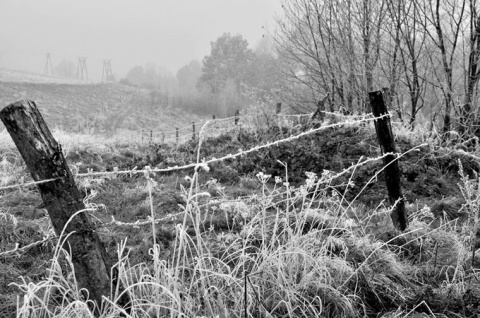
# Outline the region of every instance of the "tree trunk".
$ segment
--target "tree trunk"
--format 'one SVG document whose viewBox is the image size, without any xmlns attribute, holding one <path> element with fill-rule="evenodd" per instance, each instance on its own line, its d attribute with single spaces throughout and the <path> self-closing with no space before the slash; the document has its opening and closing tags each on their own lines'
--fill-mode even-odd
<svg viewBox="0 0 480 318">
<path fill-rule="evenodd" d="M 480 17 L 471 16 L 471 23 L 470 50 L 467 74 L 467 84 L 464 104 L 461 108 L 460 126 L 459 129 L 461 133 L 476 133 L 475 128 L 473 131 L 469 131 L 469 127 L 471 127 L 472 115 L 472 102 L 476 84 L 478 83 L 479 77 L 480 42 L 479 35 L 480 37 Z M 473 15 L 474 12 L 470 13 Z"/>
<path fill-rule="evenodd" d="M 55 230 L 59 236 L 66 225 L 64 236 L 72 233 L 67 239 L 65 249 L 70 252 L 75 271 L 75 276 L 80 288 L 85 288 L 88 292 L 90 298 L 96 302 L 95 315 L 99 315 L 102 298 L 110 296 L 110 265 L 107 261 L 106 251 L 98 236 L 87 212 L 80 213 L 70 220 L 75 213 L 86 208 L 82 200 L 82 196 L 75 184 L 74 178 L 63 155 L 61 147 L 53 137 L 36 106 L 33 101 L 20 101 L 9 105 L 0 111 L 0 117 L 22 156 L 34 180 L 39 181 L 56 178 L 56 180 L 48 183 L 38 184 L 38 188 Z M 65 236 L 58 238 L 63 241 Z"/>
</svg>

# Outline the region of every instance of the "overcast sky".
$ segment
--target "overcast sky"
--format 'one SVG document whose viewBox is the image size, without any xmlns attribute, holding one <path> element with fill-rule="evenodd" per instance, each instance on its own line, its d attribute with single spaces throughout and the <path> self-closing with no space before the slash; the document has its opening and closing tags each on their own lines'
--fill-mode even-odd
<svg viewBox="0 0 480 318">
<path fill-rule="evenodd" d="M 274 15 L 280 12 L 280 0 L 0 0 L 0 67 L 5 68 L 43 72 L 46 59 L 46 52 L 50 52 L 54 66 L 63 59 L 68 59 L 77 64 L 78 56 L 86 56 L 90 77 L 97 80 L 100 78 L 104 59 L 111 59 L 113 72 L 122 77 L 131 67 L 151 62 L 165 67 L 173 73 L 193 59 L 200 60 L 210 52 L 210 43 L 225 32 L 243 35 L 253 48 L 265 32 L 261 26 L 266 26 L 271 30 L 274 26 Z"/>
</svg>

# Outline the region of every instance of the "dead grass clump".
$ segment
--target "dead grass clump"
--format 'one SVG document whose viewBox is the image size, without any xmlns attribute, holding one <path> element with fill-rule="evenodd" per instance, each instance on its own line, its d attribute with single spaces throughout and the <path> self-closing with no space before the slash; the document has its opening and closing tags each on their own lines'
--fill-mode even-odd
<svg viewBox="0 0 480 318">
<path fill-rule="evenodd" d="M 350 277 L 346 282 L 347 286 L 354 291 L 355 295 L 362 300 L 368 311 L 378 312 L 379 307 L 384 311 L 403 306 L 410 295 L 411 297 L 410 284 L 410 268 L 401 262 L 395 254 L 388 249 L 385 243 L 375 241 L 369 236 L 364 237 L 354 237 L 347 240 L 348 252 L 346 256 L 346 260 L 355 267 L 355 274 Z"/>
<path fill-rule="evenodd" d="M 464 274 L 463 267 L 470 253 L 458 235 L 454 232 L 443 229 L 438 229 L 440 230 L 433 231 L 428 234 L 428 239 L 430 239 L 433 246 L 433 254 L 431 259 L 425 264 L 434 271 L 432 274 L 440 279 L 445 279 L 448 281 L 455 282 L 459 280 L 463 280 Z"/>
</svg>

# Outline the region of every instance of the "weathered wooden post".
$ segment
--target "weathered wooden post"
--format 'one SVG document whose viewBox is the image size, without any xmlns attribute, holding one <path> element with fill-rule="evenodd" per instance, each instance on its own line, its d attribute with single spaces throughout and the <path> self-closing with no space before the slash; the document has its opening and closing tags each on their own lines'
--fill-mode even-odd
<svg viewBox="0 0 480 318">
<path fill-rule="evenodd" d="M 391 216 L 394 226 L 402 231 L 406 229 L 408 225 L 408 220 L 405 205 L 405 200 L 402 193 L 401 184 L 401 176 L 398 161 L 395 154 L 396 152 L 395 144 L 389 116 L 374 120 L 376 134 L 383 154 L 391 153 L 383 158 L 383 162 L 385 167 L 384 172 L 389 199 L 390 204 L 394 205 L 396 203 L 395 207 L 391 214 Z M 369 92 L 370 105 L 371 104 L 373 115 L 378 118 L 389 113 L 384 101 L 382 91 Z"/>
<path fill-rule="evenodd" d="M 314 118 L 318 116 L 321 122 L 323 123 L 325 116 L 325 103 L 328 98 L 330 94 L 331 93 L 327 93 L 327 94 L 323 99 L 318 101 L 317 105 L 317 109 L 311 118 L 310 121 L 313 121 Z"/>
<path fill-rule="evenodd" d="M 153 130 L 150 130 L 150 143 L 152 143 L 153 139 Z"/>
<path fill-rule="evenodd" d="M 240 114 L 239 110 L 236 110 L 235 113 L 235 119 L 234 119 L 235 121 L 235 125 L 238 125 L 239 118 Z"/>
<path fill-rule="evenodd" d="M 195 122 L 192 122 L 192 140 L 195 140 L 195 136 L 196 138 L 195 133 Z"/>
<path fill-rule="evenodd" d="M 68 166 L 60 146 L 53 137 L 34 102 L 30 101 L 20 101 L 7 106 L 0 111 L 0 118 L 11 136 L 27 166 L 34 181 L 39 181 L 52 179 L 56 180 L 46 183 L 38 184 L 38 188 L 56 233 L 59 236 L 66 225 L 64 235 L 69 235 L 66 241 L 65 249 L 70 252 L 75 271 L 75 276 L 80 288 L 85 288 L 89 293 L 89 297 L 96 302 L 95 315 L 99 316 L 99 311 L 102 301 L 102 296 L 109 297 L 110 293 L 110 272 L 111 266 L 108 262 L 106 251 L 93 225 L 87 212 L 81 212 L 70 220 L 75 213 L 85 209 L 81 194 L 75 184 L 74 178 Z M 62 242 L 65 237 L 60 237 L 58 241 Z"/>
<path fill-rule="evenodd" d="M 276 122 L 280 133 L 283 137 L 283 132 L 282 123 L 280 119 L 281 107 L 281 103 L 277 103 L 276 106 Z"/>
<path fill-rule="evenodd" d="M 176 128 L 176 143 L 178 146 L 179 140 L 179 128 Z"/>
<path fill-rule="evenodd" d="M 216 115 L 212 115 L 212 119 L 215 120 L 216 119 Z"/>
</svg>

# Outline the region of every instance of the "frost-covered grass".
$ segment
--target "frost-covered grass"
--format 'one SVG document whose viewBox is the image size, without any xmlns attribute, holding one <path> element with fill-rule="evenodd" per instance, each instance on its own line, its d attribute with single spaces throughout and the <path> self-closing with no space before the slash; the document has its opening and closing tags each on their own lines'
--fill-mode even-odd
<svg viewBox="0 0 480 318">
<path fill-rule="evenodd" d="M 154 220 L 160 212 L 158 198 L 171 187 L 179 189 L 182 200 L 179 216 L 173 222 L 153 223 L 141 229 L 147 250 L 144 260 L 138 261 L 136 248 L 129 248 L 136 237 L 130 236 L 117 243 L 117 261 L 115 265 L 121 285 L 112 287 L 112 292 L 102 305 L 100 317 L 262 317 L 408 317 L 420 312 L 432 318 L 441 314 L 466 316 L 478 312 L 479 287 L 476 278 L 478 264 L 472 256 L 475 239 L 479 192 L 477 179 L 462 173 L 460 186 L 467 202 L 461 209 L 468 209 L 469 221 L 438 219 L 428 206 L 412 202 L 408 204 L 410 226 L 403 234 L 393 229 L 389 214 L 391 208 L 380 202 L 373 209 L 355 201 L 350 203 L 331 178 L 335 173 L 326 170 L 321 174 L 305 173 L 304 182 L 296 185 L 289 183 L 286 164 L 285 175 L 273 177 L 261 172 L 240 178 L 240 183 L 252 192 L 248 195 L 232 197 L 227 193 L 229 189 L 212 178 L 202 166 L 181 180 L 174 174 L 166 176 L 147 174 L 141 177 L 129 191 L 124 191 L 123 196 L 139 201 L 146 213 Z M 22 295 L 18 300 L 16 317 L 93 317 L 91 304 L 80 290 L 72 274 L 73 266 L 67 253 L 58 247 L 53 249 L 46 276 L 32 281 L 28 277 L 15 283 Z M 83 139 L 57 135 L 66 149 L 82 151 Z M 114 181 L 120 184 L 123 180 L 105 180 L 98 182 L 89 177 L 89 190 L 108 189 Z M 23 223 L 4 211 L 4 224 Z M 347 190 L 355 185 L 350 183 L 357 169 L 349 169 Z M 84 144 L 91 148 L 94 141 L 85 137 Z M 99 152 L 109 150 L 100 147 L 103 141 L 96 139 Z M 14 172 L 15 167 L 5 164 L 5 171 Z M 130 301 L 128 306 L 120 306 L 120 299 Z M 123 230 L 119 227 L 111 229 L 109 235 Z M 402 131 L 402 138 L 409 140 L 408 131 Z M 379 183 L 376 177 L 367 182 Z"/>
</svg>

